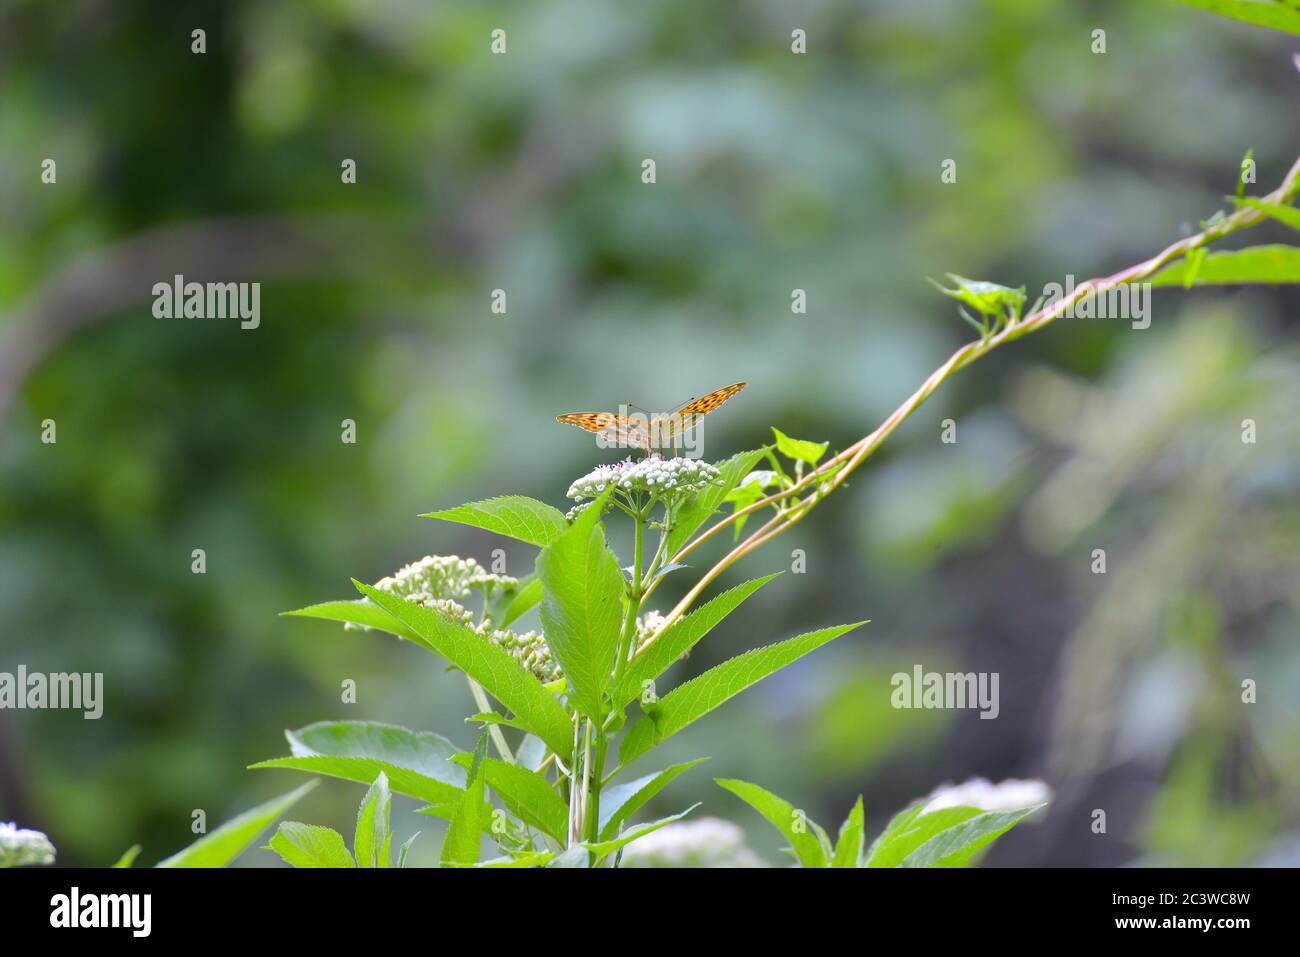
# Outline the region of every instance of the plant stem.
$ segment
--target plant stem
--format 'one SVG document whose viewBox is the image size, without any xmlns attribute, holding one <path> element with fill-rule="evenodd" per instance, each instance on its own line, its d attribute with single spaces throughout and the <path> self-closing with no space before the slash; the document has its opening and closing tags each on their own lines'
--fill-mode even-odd
<svg viewBox="0 0 1300 957">
<path fill-rule="evenodd" d="M 514 755 L 509 747 L 499 726 L 494 723 L 488 723 L 488 729 L 489 735 L 502 759 L 509 764 L 516 764 Z M 492 711 L 491 705 L 482 686 L 475 680 L 466 675 L 470 690 L 480 713 L 487 713 Z"/>
<path fill-rule="evenodd" d="M 685 613 L 706 587 L 734 562 L 802 520 L 815 505 L 840 486 L 848 476 L 890 436 L 948 377 L 1000 346 L 1045 327 L 1068 312 L 1080 301 L 1124 284 L 1148 278 L 1165 265 L 1187 253 L 1264 220 L 1266 215 L 1253 207 L 1243 207 L 1202 231 L 1175 243 L 1149 259 L 1107 277 L 1085 281 L 1070 294 L 1016 322 L 1005 325 L 999 333 L 965 344 L 934 372 L 880 426 L 785 489 L 730 514 L 681 548 L 670 560 L 678 562 L 699 545 L 740 518 L 762 508 L 776 504 L 805 489 L 814 488 L 813 494 L 776 514 L 718 561 L 675 606 L 661 625 L 636 651 L 639 656 Z M 1300 186 L 1300 160 L 1295 161 L 1280 186 L 1261 200 L 1266 205 L 1285 204 Z"/>
<path fill-rule="evenodd" d="M 620 678 L 625 667 L 636 632 L 636 620 L 644 590 L 642 575 L 644 544 L 644 534 L 646 518 L 654 503 L 653 498 L 649 505 L 635 513 L 634 558 L 631 576 L 628 587 L 628 599 L 623 626 L 616 648 L 616 658 L 613 677 L 615 682 Z"/>
</svg>

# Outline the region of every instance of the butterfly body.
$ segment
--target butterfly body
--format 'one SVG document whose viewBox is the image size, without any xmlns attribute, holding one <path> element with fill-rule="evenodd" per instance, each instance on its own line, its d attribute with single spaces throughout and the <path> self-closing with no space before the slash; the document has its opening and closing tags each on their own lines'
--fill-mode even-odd
<svg viewBox="0 0 1300 957">
<path fill-rule="evenodd" d="M 557 416 L 557 421 L 575 426 L 593 433 L 610 435 L 617 445 L 639 449 L 648 455 L 657 450 L 674 448 L 681 437 L 695 427 L 703 416 L 716 409 L 741 390 L 747 383 L 739 382 L 715 391 L 698 399 L 694 399 L 671 414 L 659 416 L 635 415 L 607 412 L 574 412 Z"/>
</svg>

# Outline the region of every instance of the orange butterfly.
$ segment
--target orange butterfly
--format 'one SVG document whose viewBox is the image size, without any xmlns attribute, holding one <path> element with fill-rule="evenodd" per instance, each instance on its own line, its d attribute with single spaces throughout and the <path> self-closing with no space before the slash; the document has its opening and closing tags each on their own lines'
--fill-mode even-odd
<svg viewBox="0 0 1300 957">
<path fill-rule="evenodd" d="M 574 412 L 557 416 L 557 421 L 579 427 L 589 432 L 610 435 L 617 445 L 639 449 L 648 455 L 654 450 L 674 447 L 679 437 L 694 428 L 703 416 L 716 409 L 746 386 L 747 382 L 739 382 L 725 387 L 700 398 L 691 401 L 667 416 L 633 416 L 603 412 Z"/>
</svg>

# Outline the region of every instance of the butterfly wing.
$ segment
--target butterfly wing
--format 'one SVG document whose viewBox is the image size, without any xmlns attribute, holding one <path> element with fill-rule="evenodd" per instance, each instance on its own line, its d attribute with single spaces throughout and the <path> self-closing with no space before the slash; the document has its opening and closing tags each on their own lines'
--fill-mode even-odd
<svg viewBox="0 0 1300 957">
<path fill-rule="evenodd" d="M 615 413 L 599 412 L 575 412 L 557 416 L 557 421 L 575 426 L 593 433 L 610 435 L 619 445 L 640 449 L 648 449 L 649 439 L 642 424 Z"/>
<path fill-rule="evenodd" d="M 672 415 L 669 425 L 669 433 L 673 438 L 695 427 L 701 417 L 716 409 L 746 386 L 747 382 L 742 381 L 717 390 L 701 398 L 689 402 Z"/>
<path fill-rule="evenodd" d="M 745 387 L 748 383 L 741 381 L 715 391 L 682 407 L 677 414 L 684 416 L 701 416 L 715 410 Z"/>
</svg>

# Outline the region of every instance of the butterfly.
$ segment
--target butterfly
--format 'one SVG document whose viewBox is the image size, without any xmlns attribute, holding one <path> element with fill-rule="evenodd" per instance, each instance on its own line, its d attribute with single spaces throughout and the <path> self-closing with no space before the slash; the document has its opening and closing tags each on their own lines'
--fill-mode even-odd
<svg viewBox="0 0 1300 957">
<path fill-rule="evenodd" d="M 739 382 L 715 391 L 701 398 L 693 400 L 666 416 L 634 416 L 605 412 L 574 412 L 557 416 L 557 421 L 576 426 L 589 432 L 609 435 L 618 446 L 640 449 L 648 455 L 654 450 L 674 447 L 679 437 L 695 427 L 701 417 L 715 410 L 746 386 L 747 382 Z"/>
</svg>

